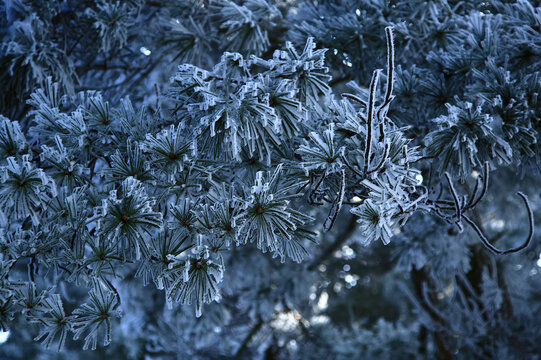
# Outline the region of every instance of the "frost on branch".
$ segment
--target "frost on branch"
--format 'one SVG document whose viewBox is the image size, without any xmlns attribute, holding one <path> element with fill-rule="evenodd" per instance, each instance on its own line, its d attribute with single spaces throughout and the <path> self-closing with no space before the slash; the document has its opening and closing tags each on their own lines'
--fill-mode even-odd
<svg viewBox="0 0 541 360">
<path fill-rule="evenodd" d="M 86 333 L 83 349 L 90 349 L 95 350 L 97 345 L 99 335 L 103 332 L 103 342 L 106 347 L 111 341 L 111 319 L 122 317 L 121 311 L 116 309 L 120 305 L 118 299 L 115 293 L 107 288 L 98 281 L 95 281 L 92 288 L 88 294 L 89 300 L 73 311 L 74 319 L 73 318 L 74 339 L 77 339 Z"/>
<path fill-rule="evenodd" d="M 13 214 L 14 219 L 22 220 L 29 215 L 36 226 L 39 222 L 39 209 L 52 197 L 56 196 L 56 186 L 53 180 L 44 173 L 42 169 L 36 168 L 31 164 L 29 155 L 23 155 L 20 160 L 11 157 L 7 158 L 7 164 L 0 168 L 0 208 L 3 213 Z"/>
<path fill-rule="evenodd" d="M 540 13 L 538 1 L 356 1 L 316 1 L 217 0 L 101 1 L 6 1 L 0 9 L 0 85 L 0 273 L 0 325 L 9 337 L 0 348 L 0 358 L 59 357 L 34 348 L 29 338 L 73 357 L 91 356 L 75 349 L 108 346 L 97 354 L 130 358 L 244 359 L 365 358 L 535 358 L 539 352 L 538 245 L 534 215 L 539 208 L 538 185 L 540 158 Z M 519 202 L 507 196 L 518 190 Z"/>
<path fill-rule="evenodd" d="M 202 315 L 202 307 L 204 303 L 209 303 L 219 299 L 219 293 L 217 285 L 222 281 L 224 268 L 222 263 L 217 263 L 210 258 L 207 252 L 203 250 L 195 257 L 190 257 L 183 259 L 178 259 L 169 255 L 171 262 L 168 267 L 172 279 L 171 283 L 166 289 L 168 303 L 175 301 L 184 304 L 194 304 L 197 318 Z"/>
<path fill-rule="evenodd" d="M 292 236 L 299 228 L 314 219 L 288 206 L 291 200 L 299 196 L 292 192 L 298 185 L 281 186 L 282 165 L 279 165 L 274 171 L 266 176 L 261 171 L 256 174 L 255 184 L 251 189 L 251 195 L 249 200 L 246 204 L 246 214 L 240 229 L 239 243 L 255 242 L 258 248 L 265 252 L 269 251 L 284 258 L 284 243 L 299 241 L 298 236 Z"/>
<path fill-rule="evenodd" d="M 140 259 L 142 254 L 146 256 L 148 252 L 147 240 L 147 236 L 152 236 L 152 228 L 160 228 L 162 225 L 162 214 L 153 210 L 154 200 L 148 197 L 143 187 L 141 182 L 132 177 L 128 177 L 123 181 L 120 191 L 112 190 L 107 198 L 102 200 L 102 205 L 95 208 L 93 217 L 88 220 L 88 223 L 92 225 L 97 233 L 102 234 L 113 239 L 116 243 L 120 244 L 120 248 L 125 257 Z"/>
<path fill-rule="evenodd" d="M 448 114 L 434 120 L 440 129 L 427 135 L 427 155 L 441 158 L 438 170 L 442 172 L 447 170 L 457 172 L 462 180 L 474 169 L 479 168 L 484 161 L 493 159 L 499 162 L 510 162 L 512 154 L 510 146 L 493 132 L 490 126 L 491 119 L 489 115 L 482 113 L 482 104 L 474 105 L 467 102 L 459 102 L 458 106 L 448 105 Z"/>
</svg>

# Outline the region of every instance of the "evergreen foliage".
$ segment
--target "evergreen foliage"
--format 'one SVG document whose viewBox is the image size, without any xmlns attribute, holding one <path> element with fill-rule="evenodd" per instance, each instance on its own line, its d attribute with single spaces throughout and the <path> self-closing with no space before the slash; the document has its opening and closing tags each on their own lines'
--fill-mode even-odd
<svg viewBox="0 0 541 360">
<path fill-rule="evenodd" d="M 537 0 L 336 0 L 203 0 L 55 1 L 5 0 L 0 9 L 0 327 L 8 341 L 0 344 L 0 357 L 14 359 L 113 358 L 144 359 L 336 359 L 457 358 L 536 359 L 541 352 L 541 248 L 535 216 L 541 210 L 541 3 Z"/>
</svg>

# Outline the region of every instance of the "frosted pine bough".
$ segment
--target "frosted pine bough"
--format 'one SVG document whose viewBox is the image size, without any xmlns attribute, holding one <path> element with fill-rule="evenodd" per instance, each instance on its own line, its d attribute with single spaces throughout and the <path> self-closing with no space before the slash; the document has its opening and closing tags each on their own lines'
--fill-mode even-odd
<svg viewBox="0 0 541 360">
<path fill-rule="evenodd" d="M 284 262 L 287 256 L 298 263 L 309 256 L 310 243 L 318 238 L 313 229 L 331 231 L 340 215 L 349 212 L 355 216 L 366 244 L 379 240 L 387 244 L 415 212 L 425 212 L 451 223 L 461 232 L 466 222 L 493 253 L 516 252 L 528 245 L 533 236 L 533 212 L 526 197 L 521 194 L 527 209 L 530 234 L 524 243 L 504 251 L 492 246 L 470 214 L 487 192 L 490 161 L 510 162 L 513 150 L 492 131 L 481 107 L 449 106 L 449 114 L 438 119 L 439 129 L 428 134 L 426 152 L 411 144 L 403 129 L 387 114 L 393 98 L 394 72 L 393 30 L 387 28 L 387 69 L 373 72 L 367 91 L 356 87 L 339 99 L 331 93 L 323 49 L 317 49 L 310 38 L 301 53 L 290 42 L 270 60 L 226 52 L 215 66 L 206 70 L 193 65 L 181 65 L 162 101 L 171 106 L 172 115 L 148 112 L 144 107 L 133 107 L 127 98 L 118 108 L 108 104 L 99 93 L 88 91 L 73 97 L 60 97 L 60 86 L 49 79 L 32 97 L 35 134 L 44 151 L 39 159 L 31 154 L 17 122 L 3 119 L 2 148 L 15 156 L 8 159 L 1 189 L 7 200 L 1 204 L 3 212 L 17 221 L 6 231 L 17 238 L 5 241 L 33 244 L 29 252 L 16 252 L 7 257 L 8 275 L 14 260 L 28 256 L 32 275 L 37 265 L 47 263 L 59 272 L 59 277 L 91 289 L 90 302 L 65 315 L 60 298 L 50 290 L 43 295 L 41 313 L 54 314 L 59 329 L 37 337 L 47 345 L 62 345 L 68 331 L 79 337 L 90 328 L 84 347 L 96 347 L 98 333 L 103 334 L 104 343 L 110 343 L 110 319 L 119 316 L 120 297 L 113 283 L 125 267 L 137 266 L 137 276 L 163 290 L 167 303 L 194 304 L 197 317 L 203 313 L 203 305 L 220 299 L 221 282 L 227 279 L 227 253 L 252 244 Z M 445 154 L 438 170 L 447 187 L 438 193 L 420 182 L 416 162 Z M 471 192 L 460 192 L 450 173 L 465 181 L 472 170 L 484 168 Z M 37 171 L 40 188 L 28 185 L 17 162 Z M 15 281 L 6 283 L 7 293 L 22 299 L 15 287 L 34 286 L 32 281 L 20 284 Z M 313 210 L 322 205 L 326 215 L 323 219 Z M 122 47 L 124 34 L 112 34 Z M 253 53 L 262 53 L 268 45 L 258 48 L 250 48 Z"/>
</svg>

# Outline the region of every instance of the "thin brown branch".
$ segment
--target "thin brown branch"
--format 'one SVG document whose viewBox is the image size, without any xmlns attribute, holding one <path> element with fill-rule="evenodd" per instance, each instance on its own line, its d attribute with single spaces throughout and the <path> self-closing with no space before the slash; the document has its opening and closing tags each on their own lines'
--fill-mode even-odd
<svg viewBox="0 0 541 360">
<path fill-rule="evenodd" d="M 366 107 L 367 105 L 367 103 L 363 100 L 356 96 L 356 95 L 348 93 L 342 93 L 341 96 L 347 98 L 351 99 L 357 102 L 363 106 Z"/>
<path fill-rule="evenodd" d="M 468 209 L 473 208 L 474 208 L 485 195 L 487 191 L 488 187 L 489 175 L 489 169 L 488 162 L 485 162 L 484 164 L 483 185 L 481 193 L 478 198 L 474 200 L 472 194 L 472 198 L 470 200 L 472 203 L 467 206 Z"/>
<path fill-rule="evenodd" d="M 370 164 L 372 147 L 373 129 L 373 122 L 375 103 L 375 99 L 377 84 L 379 77 L 380 71 L 379 69 L 374 71 L 371 80 L 369 90 L 369 97 L 367 113 L 367 137 L 365 146 L 364 161 L 364 173 L 366 174 Z"/>
<path fill-rule="evenodd" d="M 455 189 L 449 174 L 445 171 L 445 177 L 447 181 L 449 188 L 454 200 L 456 213 L 457 219 L 457 223 L 461 222 L 462 211 L 458 196 Z"/>
<path fill-rule="evenodd" d="M 342 169 L 339 174 L 340 174 L 340 185 L 339 190 L 337 196 L 333 202 L 328 216 L 324 224 L 323 228 L 325 232 L 331 230 L 334 224 L 342 206 L 345 190 L 345 171 Z"/>
<path fill-rule="evenodd" d="M 467 216 L 463 214 L 463 217 L 468 224 L 469 224 L 479 237 L 485 247 L 495 254 L 502 255 L 518 252 L 526 248 L 531 242 L 533 238 L 534 234 L 534 217 L 532 209 L 530 204 L 526 195 L 521 192 L 518 192 L 517 195 L 523 199 L 526 208 L 528 213 L 529 227 L 529 232 L 528 236 L 524 242 L 520 245 L 516 247 L 505 250 L 498 249 L 490 243 L 476 223 Z"/>
</svg>

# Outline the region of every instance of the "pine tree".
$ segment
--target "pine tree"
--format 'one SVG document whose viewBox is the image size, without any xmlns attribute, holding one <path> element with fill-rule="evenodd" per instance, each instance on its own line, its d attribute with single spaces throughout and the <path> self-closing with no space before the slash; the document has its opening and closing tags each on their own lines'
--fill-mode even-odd
<svg viewBox="0 0 541 360">
<path fill-rule="evenodd" d="M 442 1 L 410 0 L 214 0 L 44 1 L 12 0 L 0 4 L 0 327 L 7 340 L 0 344 L 1 358 L 254 359 L 537 358 L 541 352 L 541 274 L 541 252 L 534 215 L 540 210 L 541 140 L 541 3 L 536 0 Z"/>
</svg>

